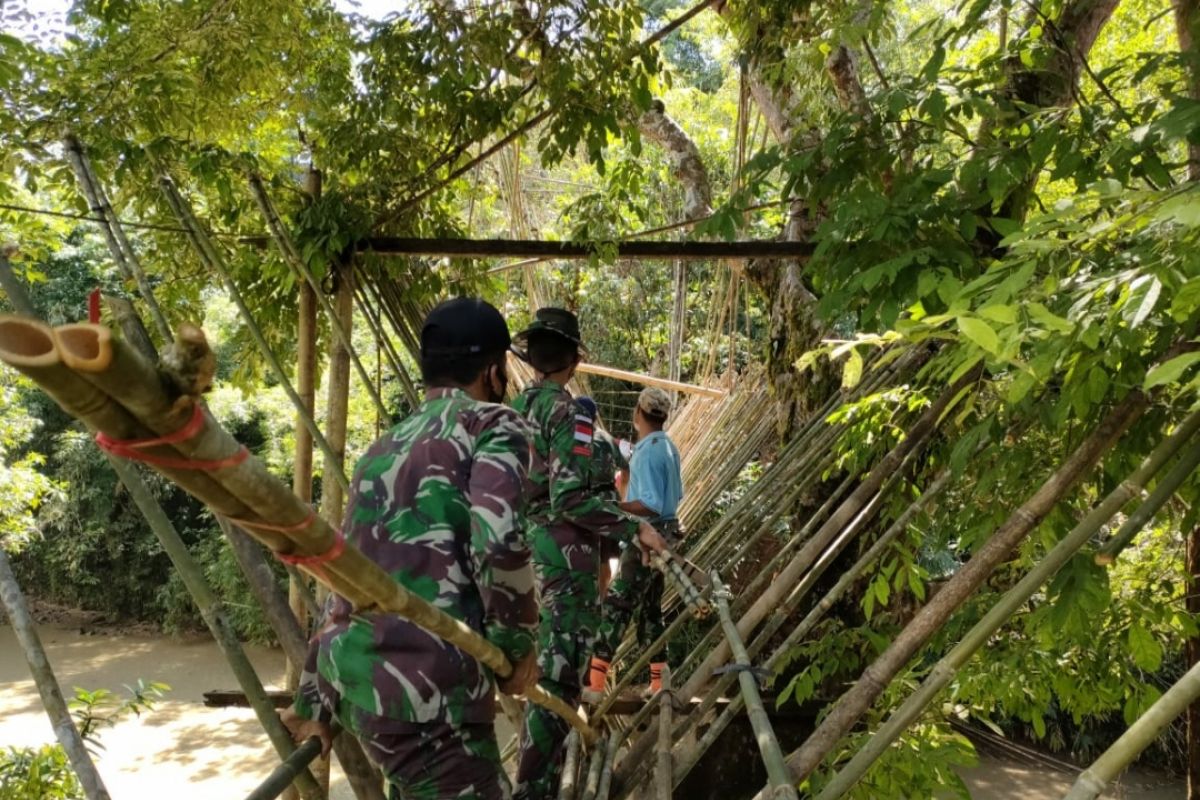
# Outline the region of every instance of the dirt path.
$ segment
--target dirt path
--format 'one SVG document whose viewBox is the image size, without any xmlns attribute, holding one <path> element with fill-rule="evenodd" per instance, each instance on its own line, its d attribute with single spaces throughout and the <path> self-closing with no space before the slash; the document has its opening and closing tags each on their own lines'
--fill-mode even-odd
<svg viewBox="0 0 1200 800">
<path fill-rule="evenodd" d="M 106 688 L 120 695 L 123 685 L 141 679 L 165 682 L 172 687 L 165 700 L 142 719 L 130 718 L 103 733 L 104 752 L 97 764 L 114 798 L 160 797 L 168 790 L 172 800 L 205 800 L 243 797 L 271 770 L 276 760 L 251 711 L 244 709 L 215 709 L 203 707 L 202 693 L 212 689 L 235 689 L 236 683 L 217 647 L 207 638 L 180 640 L 136 634 L 82 635 L 76 626 L 44 625 L 39 630 L 64 693 L 77 686 L 89 689 Z M 0 746 L 33 745 L 53 741 L 53 735 L 10 627 L 0 625 Z M 1069 788 L 1073 775 L 995 754 L 984 754 L 978 767 L 963 773 L 974 799 L 983 800 L 1057 800 Z M 1185 795 L 1182 783 L 1139 773 L 1104 797 L 1146 800 L 1181 800 Z M 248 652 L 265 683 L 276 684 L 283 678 L 283 657 L 278 651 L 250 646 Z M 333 800 L 350 800 L 353 796 L 335 762 L 332 785 Z M 507 740 L 511 729 L 502 723 L 501 743 Z"/>
</svg>

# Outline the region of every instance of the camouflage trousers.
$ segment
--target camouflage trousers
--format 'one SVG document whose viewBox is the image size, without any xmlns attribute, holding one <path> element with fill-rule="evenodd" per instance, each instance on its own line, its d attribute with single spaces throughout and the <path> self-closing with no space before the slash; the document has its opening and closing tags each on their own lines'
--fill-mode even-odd
<svg viewBox="0 0 1200 800">
<path fill-rule="evenodd" d="M 535 536 L 533 543 L 540 599 L 539 647 L 540 687 L 574 707 L 579 703 L 583 677 L 594 642 L 599 619 L 596 548 L 574 542 L 564 552 L 549 539 Z M 551 800 L 556 797 L 565 753 L 564 744 L 570 728 L 568 723 L 556 714 L 533 704 L 528 704 L 521 737 L 516 789 L 513 796 L 517 800 Z M 590 563 L 590 569 L 580 569 Z"/>
<path fill-rule="evenodd" d="M 375 733 L 360 738 L 368 757 L 379 766 L 388 780 L 388 800 L 506 800 L 511 796 L 508 779 L 502 767 L 493 724 L 412 723 L 412 732 L 387 734 Z"/>
<path fill-rule="evenodd" d="M 604 597 L 595 651 L 596 656 L 607 661 L 612 661 L 630 623 L 636 616 L 637 628 L 637 643 L 643 649 L 654 643 L 665 630 L 662 608 L 662 597 L 665 586 L 663 574 L 654 567 L 643 565 L 641 551 L 631 543 L 622 551 L 617 574 Z M 659 531 L 673 547 L 680 536 L 679 524 L 673 520 L 655 524 Z M 654 653 L 654 660 L 662 661 L 662 653 Z"/>
</svg>

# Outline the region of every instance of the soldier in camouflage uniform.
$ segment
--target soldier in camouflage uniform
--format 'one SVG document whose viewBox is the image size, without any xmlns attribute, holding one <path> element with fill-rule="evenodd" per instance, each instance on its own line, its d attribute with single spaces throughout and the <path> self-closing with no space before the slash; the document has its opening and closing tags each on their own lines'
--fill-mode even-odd
<svg viewBox="0 0 1200 800">
<path fill-rule="evenodd" d="M 533 485 L 528 511 L 527 535 L 533 552 L 541 605 L 538 644 L 541 687 L 572 705 L 579 703 L 582 676 L 599 621 L 597 594 L 598 538 L 603 536 L 626 542 L 636 534 L 644 546 L 660 550 L 666 544 L 652 527 L 620 511 L 615 504 L 591 491 L 593 425 L 565 388 L 580 360 L 580 337 L 576 316 L 562 309 L 540 308 L 532 325 L 516 337 L 521 356 L 533 367 L 538 378 L 512 404 L 533 424 L 537 464 L 531 473 Z M 556 797 L 568 724 L 556 715 L 530 703 L 522 733 L 515 797 L 521 800 L 540 800 Z"/>
<path fill-rule="evenodd" d="M 668 542 L 673 543 L 682 535 L 676 513 L 683 494 L 678 450 L 663 430 L 672 405 L 669 396 L 658 387 L 648 387 L 640 393 L 634 414 L 634 423 L 639 436 L 630 461 L 630 480 L 626 497 L 620 504 L 621 509 L 649 520 Z M 654 643 L 665 630 L 661 606 L 664 582 L 662 573 L 645 565 L 637 553 L 628 549 L 622 554 L 617 576 L 604 598 L 602 618 L 595 651 L 590 663 L 587 699 L 603 692 L 614 656 L 629 623 L 636 617 L 638 643 L 644 649 Z M 654 653 L 650 666 L 649 694 L 660 691 L 665 659 L 661 653 Z"/>
<path fill-rule="evenodd" d="M 592 397 L 582 396 L 575 399 L 583 411 L 593 422 L 592 465 L 593 474 L 592 491 L 599 496 L 618 504 L 622 500 L 624 484 L 628 481 L 628 453 L 631 446 L 627 441 L 616 439 L 596 424 L 598 420 L 598 409 Z M 617 542 L 607 536 L 600 539 L 598 596 L 603 598 L 611 581 L 610 560 L 619 558 L 621 550 Z"/>
<path fill-rule="evenodd" d="M 370 447 L 355 469 L 343 527 L 345 537 L 407 589 L 469 626 L 500 648 L 514 665 L 513 675 L 498 684 L 506 693 L 521 694 L 536 677 L 535 635 L 537 620 L 534 577 L 522 529 L 531 447 L 529 426 L 516 412 L 500 404 L 507 382 L 504 359 L 510 340 L 504 320 L 496 309 L 475 298 L 461 298 L 438 305 L 424 322 L 421 341 L 421 366 L 427 389 L 425 403 Z M 389 781 L 390 797 L 408 800 L 498 800 L 509 797 L 509 784 L 501 765 L 494 730 L 494 674 L 472 657 L 397 615 L 356 611 L 346 599 L 333 595 L 328 603 L 325 624 L 313 640 L 291 714 L 283 715 L 298 742 L 314 734 L 328 741 L 330 721 L 336 720 L 359 739 Z"/>
</svg>

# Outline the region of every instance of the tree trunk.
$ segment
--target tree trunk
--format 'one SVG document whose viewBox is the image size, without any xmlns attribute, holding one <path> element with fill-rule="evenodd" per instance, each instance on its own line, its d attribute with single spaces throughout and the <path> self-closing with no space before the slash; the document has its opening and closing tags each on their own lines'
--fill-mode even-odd
<svg viewBox="0 0 1200 800">
<path fill-rule="evenodd" d="M 1186 751 L 1188 800 L 1200 800 L 1200 701 L 1192 703 L 1188 708 L 1186 722 Z M 1186 569 L 1190 579 L 1187 586 L 1186 605 L 1187 612 L 1195 616 L 1200 615 L 1200 524 L 1191 532 L 1187 542 Z M 1187 639 L 1185 666 L 1191 668 L 1200 663 L 1200 635 Z"/>
<path fill-rule="evenodd" d="M 1181 53 L 1192 58 L 1187 62 L 1189 94 L 1193 99 L 1200 100 L 1200 64 L 1196 60 L 1196 43 L 1200 36 L 1200 2 L 1196 0 L 1175 0 L 1174 7 L 1179 49 Z M 1200 181 L 1200 142 L 1189 145 L 1188 181 Z"/>
<path fill-rule="evenodd" d="M 672 173 L 680 182 L 684 191 L 683 215 L 685 220 L 692 220 L 707 216 L 711 211 L 711 188 L 708 173 L 696 144 L 678 124 L 665 113 L 665 108 L 661 101 L 655 101 L 651 109 L 642 114 L 638 120 L 638 128 L 643 137 L 662 147 L 666 152 L 672 168 Z"/>
<path fill-rule="evenodd" d="M 350 370 L 351 366 L 349 352 L 335 339 L 331 339 L 329 361 L 325 433 L 334 458 L 326 458 L 323 470 L 321 513 L 331 526 L 340 529 L 345 500 L 345 491 L 340 483 L 327 479 L 334 473 L 343 471 L 346 443 Z M 352 332 L 354 270 L 348 265 L 331 265 L 336 277 L 336 293 L 334 303 L 337 320 L 348 333 Z"/>
</svg>

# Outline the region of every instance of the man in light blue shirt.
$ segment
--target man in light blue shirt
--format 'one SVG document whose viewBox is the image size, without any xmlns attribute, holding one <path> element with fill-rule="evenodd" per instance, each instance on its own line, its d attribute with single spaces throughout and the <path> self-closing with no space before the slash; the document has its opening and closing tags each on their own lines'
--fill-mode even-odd
<svg viewBox="0 0 1200 800">
<path fill-rule="evenodd" d="M 679 452 L 663 429 L 670 412 L 671 398 L 661 389 L 650 387 L 641 392 L 634 413 L 634 425 L 638 433 L 638 441 L 632 452 L 629 483 L 625 498 L 619 505 L 622 510 L 646 519 L 672 544 L 681 535 L 676 513 L 683 494 Z M 612 660 L 628 625 L 636 614 L 638 642 L 644 648 L 652 644 L 664 631 L 661 603 L 664 585 L 663 575 L 646 564 L 637 548 L 628 546 L 622 554 L 618 574 L 605 596 L 595 652 L 591 661 L 585 699 L 592 699 L 603 693 Z M 666 661 L 661 653 L 654 653 L 650 666 L 650 695 L 661 691 L 661 675 Z"/>
</svg>

